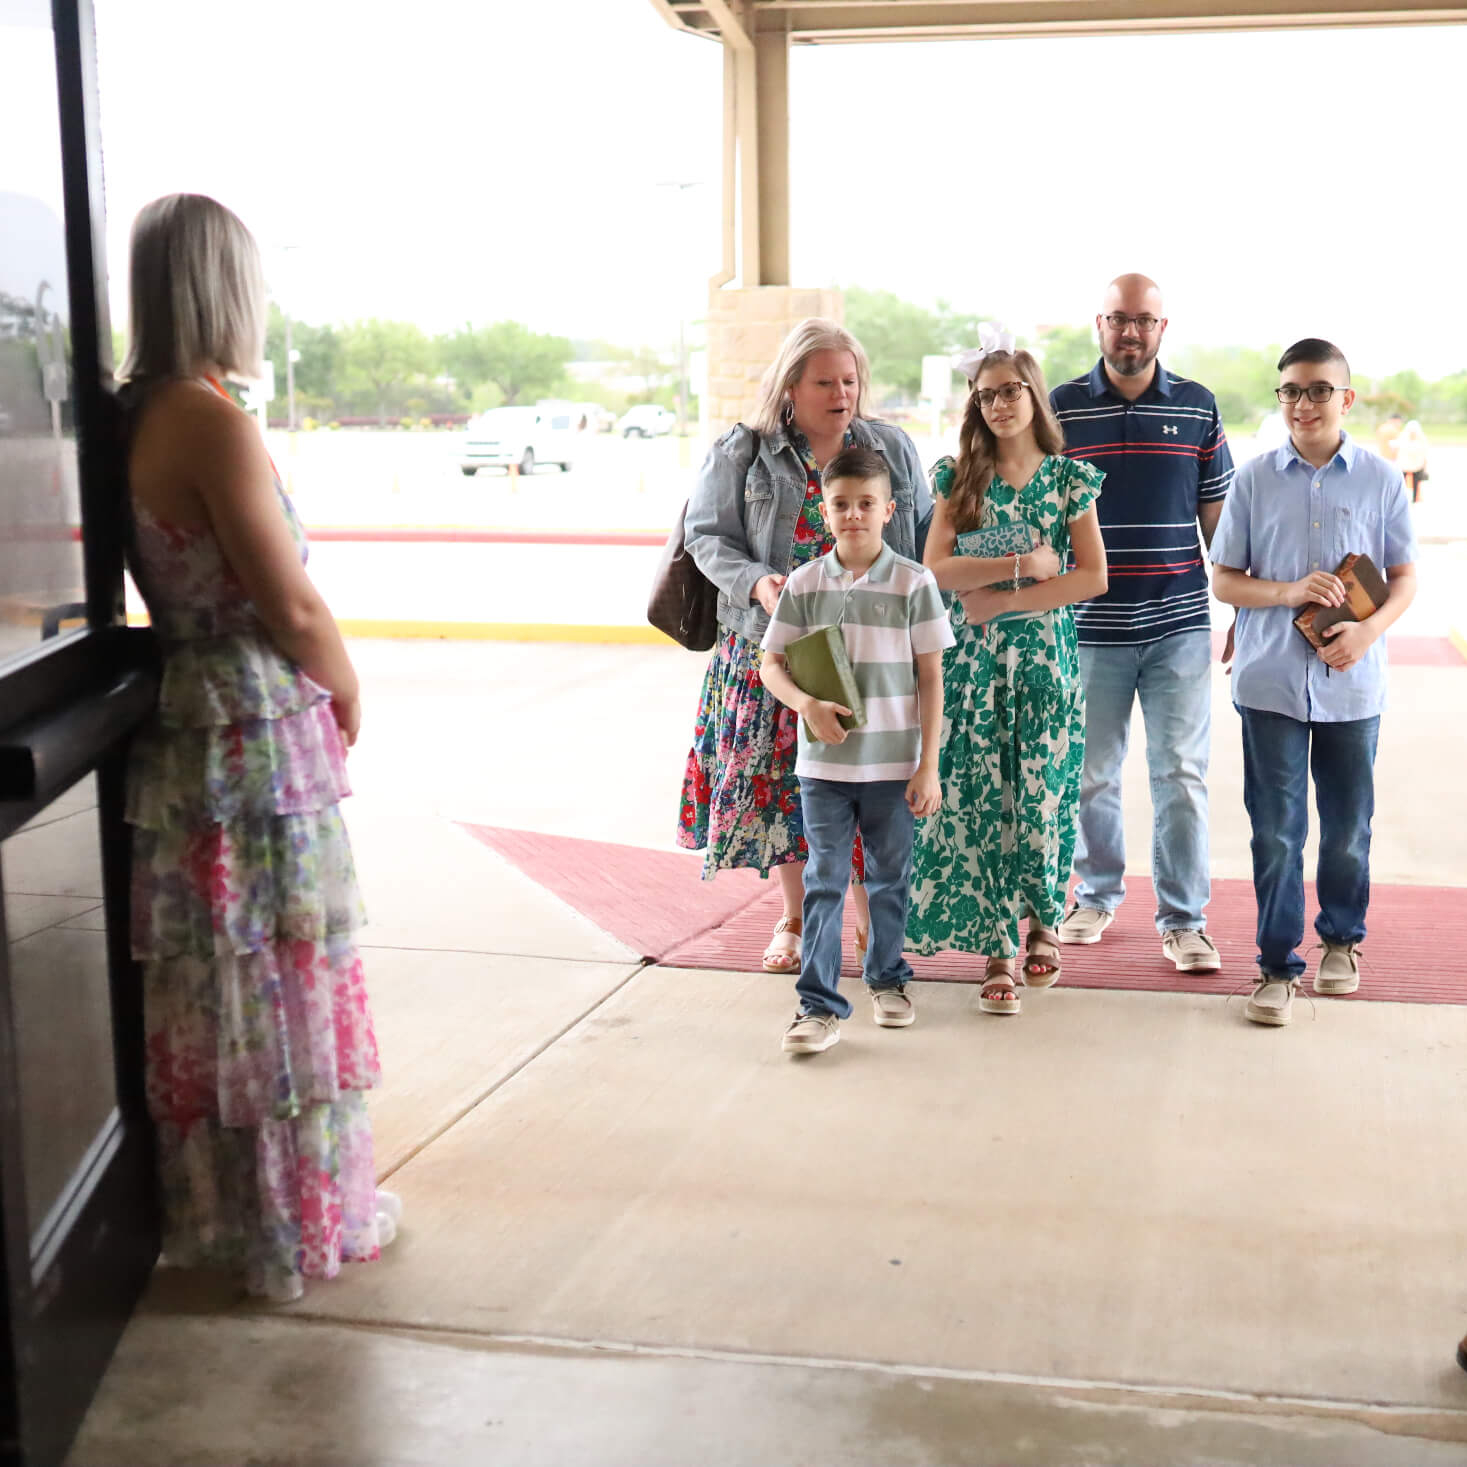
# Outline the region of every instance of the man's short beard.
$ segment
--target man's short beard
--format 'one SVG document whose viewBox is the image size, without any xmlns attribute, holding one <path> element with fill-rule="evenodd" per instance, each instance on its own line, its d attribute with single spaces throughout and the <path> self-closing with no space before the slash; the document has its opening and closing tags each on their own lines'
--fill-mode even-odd
<svg viewBox="0 0 1467 1467">
<path fill-rule="evenodd" d="M 1119 360 L 1109 355 L 1104 357 L 1107 366 L 1119 376 L 1128 377 L 1140 375 L 1147 371 L 1155 359 L 1157 354 L 1155 350 L 1148 352 L 1143 345 L 1135 349 L 1140 354 L 1133 364 L 1128 363 L 1124 364 Z"/>
</svg>

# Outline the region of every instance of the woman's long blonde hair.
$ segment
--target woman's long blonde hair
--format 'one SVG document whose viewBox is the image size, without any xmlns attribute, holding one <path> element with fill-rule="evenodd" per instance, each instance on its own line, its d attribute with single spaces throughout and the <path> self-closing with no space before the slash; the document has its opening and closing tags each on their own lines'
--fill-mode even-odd
<svg viewBox="0 0 1467 1467">
<path fill-rule="evenodd" d="M 960 533 L 980 527 L 984 497 L 994 475 L 998 441 L 982 414 L 976 375 L 970 390 L 960 431 L 954 481 L 948 500 L 948 515 L 955 531 Z M 1010 352 L 992 352 L 984 358 L 979 369 L 980 374 L 996 366 L 1011 365 L 1018 377 L 1027 384 L 1034 401 L 1033 431 L 1038 448 L 1047 455 L 1063 453 L 1064 435 L 1051 405 L 1042 370 L 1029 352 L 1022 349 Z"/>
<path fill-rule="evenodd" d="M 810 357 L 820 350 L 849 352 L 855 360 L 859 380 L 855 417 L 866 417 L 870 381 L 869 362 L 861 345 L 851 333 L 834 321 L 813 317 L 802 320 L 787 335 L 776 357 L 761 379 L 758 403 L 751 426 L 762 435 L 773 433 L 784 424 L 784 408 L 789 391 L 801 378 Z"/>
<path fill-rule="evenodd" d="M 128 350 L 118 376 L 122 381 L 188 377 L 205 364 L 216 365 L 228 374 L 250 379 L 261 376 L 265 342 L 266 291 L 258 246 L 247 228 L 232 211 L 206 195 L 172 194 L 152 201 L 139 212 L 133 224 L 130 245 Z"/>
</svg>

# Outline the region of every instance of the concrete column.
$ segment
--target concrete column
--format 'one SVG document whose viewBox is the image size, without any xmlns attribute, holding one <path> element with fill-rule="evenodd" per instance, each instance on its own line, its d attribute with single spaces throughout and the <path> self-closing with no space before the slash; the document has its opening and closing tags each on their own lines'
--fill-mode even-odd
<svg viewBox="0 0 1467 1467">
<path fill-rule="evenodd" d="M 788 38 L 784 29 L 759 32 L 755 36 L 756 107 L 759 202 L 758 229 L 759 240 L 758 277 L 744 276 L 745 285 L 786 286 L 790 284 L 789 229 L 789 172 Z"/>
</svg>

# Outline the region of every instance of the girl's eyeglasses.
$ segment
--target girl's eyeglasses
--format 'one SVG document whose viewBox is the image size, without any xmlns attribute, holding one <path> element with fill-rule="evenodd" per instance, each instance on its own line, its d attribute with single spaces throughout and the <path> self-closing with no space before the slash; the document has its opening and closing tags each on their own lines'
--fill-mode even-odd
<svg viewBox="0 0 1467 1467">
<path fill-rule="evenodd" d="M 1019 380 L 1015 380 L 1003 384 L 997 388 L 980 389 L 977 394 L 981 407 L 990 407 L 997 398 L 1009 404 L 1018 400 L 1024 391 L 1029 389 L 1029 383 Z"/>
</svg>

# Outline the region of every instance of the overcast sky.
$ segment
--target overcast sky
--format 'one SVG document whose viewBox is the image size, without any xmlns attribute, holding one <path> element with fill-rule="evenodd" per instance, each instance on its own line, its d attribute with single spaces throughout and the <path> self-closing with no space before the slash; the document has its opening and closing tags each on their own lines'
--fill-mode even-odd
<svg viewBox="0 0 1467 1467">
<path fill-rule="evenodd" d="M 1467 74 L 1467 27 L 799 48 L 791 57 L 794 283 L 861 285 L 996 315 L 1017 327 L 1093 318 L 1103 283 L 1121 270 L 1142 269 L 1162 282 L 1172 323 L 1169 342 L 1270 344 L 1316 333 L 1336 339 L 1363 373 L 1413 366 L 1432 377 L 1467 366 L 1467 290 L 1463 289 L 1462 77 Z M 260 0 L 245 8 L 183 0 L 97 0 L 114 312 L 121 321 L 127 224 L 138 206 L 163 191 L 205 190 L 233 206 L 267 245 L 299 248 L 271 256 L 270 275 L 298 317 L 318 322 L 373 315 L 412 318 L 432 330 L 514 316 L 541 330 L 660 343 L 675 337 L 677 314 L 700 315 L 704 281 L 719 265 L 720 52 L 716 45 L 670 30 L 648 0 L 417 0 L 416 5 Z"/>
</svg>

